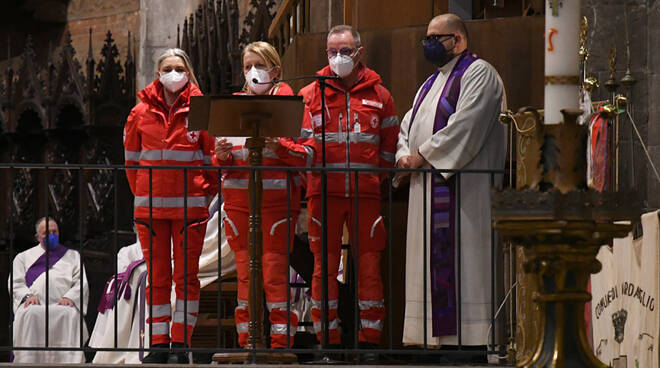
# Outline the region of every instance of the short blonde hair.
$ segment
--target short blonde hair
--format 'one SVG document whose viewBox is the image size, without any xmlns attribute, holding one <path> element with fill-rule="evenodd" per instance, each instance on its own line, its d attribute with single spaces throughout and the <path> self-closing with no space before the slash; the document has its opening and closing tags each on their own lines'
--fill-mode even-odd
<svg viewBox="0 0 660 368">
<path fill-rule="evenodd" d="M 156 65 L 156 70 L 159 71 L 163 61 L 169 57 L 175 56 L 180 58 L 183 62 L 190 76 L 189 80 L 199 87 L 199 84 L 195 76 L 194 70 L 191 62 L 189 57 L 185 51 L 181 49 L 177 48 L 171 48 L 164 51 L 157 60 Z"/>
<path fill-rule="evenodd" d="M 244 57 L 247 52 L 253 52 L 260 57 L 266 64 L 270 68 L 276 67 L 280 69 L 279 70 L 277 77 L 279 77 L 281 70 L 281 60 L 279 55 L 276 49 L 270 44 L 266 42 L 262 41 L 258 41 L 248 44 L 243 50 L 241 56 L 241 65 L 243 62 Z M 243 87 L 243 91 L 246 92 L 248 89 L 247 80 Z M 275 92 L 279 87 L 277 83 L 274 87 Z"/>
</svg>

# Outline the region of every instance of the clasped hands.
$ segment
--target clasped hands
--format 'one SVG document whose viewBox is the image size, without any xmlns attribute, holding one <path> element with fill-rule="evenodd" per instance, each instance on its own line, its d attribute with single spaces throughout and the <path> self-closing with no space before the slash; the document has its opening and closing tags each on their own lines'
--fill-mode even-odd
<svg viewBox="0 0 660 368">
<path fill-rule="evenodd" d="M 422 155 L 418 152 L 416 152 L 411 155 L 404 156 L 399 159 L 396 164 L 396 168 L 412 169 L 416 169 L 422 167 L 427 162 Z"/>
<path fill-rule="evenodd" d="M 24 303 L 24 307 L 28 307 L 30 305 L 40 305 L 40 302 L 38 297 L 34 295 L 32 295 L 26 299 Z M 60 305 L 74 307 L 75 305 L 71 299 L 64 297 L 62 297 L 58 302 L 57 304 Z"/>
</svg>

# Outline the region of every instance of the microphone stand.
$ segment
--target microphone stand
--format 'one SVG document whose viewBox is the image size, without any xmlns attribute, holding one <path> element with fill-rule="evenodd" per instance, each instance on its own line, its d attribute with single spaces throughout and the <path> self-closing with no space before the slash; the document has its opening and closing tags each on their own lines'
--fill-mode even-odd
<svg viewBox="0 0 660 368">
<path fill-rule="evenodd" d="M 329 325 L 328 314 L 329 310 L 328 299 L 328 266 L 327 221 L 327 182 L 326 161 L 326 110 L 325 91 L 328 84 L 327 80 L 340 80 L 340 76 L 314 75 L 303 76 L 279 80 L 275 79 L 271 82 L 259 82 L 255 77 L 251 81 L 256 84 L 266 84 L 298 80 L 311 79 L 315 79 L 319 82 L 319 86 L 321 94 L 321 125 L 322 161 L 321 186 L 322 238 L 321 250 L 322 254 L 322 300 L 321 304 L 322 320 L 322 348 L 327 348 L 329 344 Z M 314 364 L 337 364 L 343 362 L 332 360 L 326 352 L 320 360 Z M 349 101 L 348 93 L 344 92 L 347 97 L 347 101 Z M 347 116 L 347 122 L 351 119 Z"/>
</svg>

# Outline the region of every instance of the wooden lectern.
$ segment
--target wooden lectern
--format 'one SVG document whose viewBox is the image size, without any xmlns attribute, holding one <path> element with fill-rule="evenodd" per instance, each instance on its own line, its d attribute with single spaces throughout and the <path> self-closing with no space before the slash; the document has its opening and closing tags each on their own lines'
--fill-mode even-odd
<svg viewBox="0 0 660 368">
<path fill-rule="evenodd" d="M 189 130 L 207 130 L 212 136 L 229 137 L 250 137 L 245 141 L 249 154 L 249 166 L 262 166 L 262 151 L 265 146 L 265 137 L 294 137 L 299 136 L 304 105 L 300 96 L 270 96 L 232 95 L 230 96 L 202 96 L 192 97 L 189 118 Z M 248 351 L 239 353 L 216 353 L 212 360 L 217 363 L 293 363 L 297 361 L 296 355 L 289 353 L 272 353 L 249 351 L 266 348 L 263 327 L 263 308 L 262 241 L 261 209 L 262 205 L 262 176 L 260 171 L 252 170 L 248 184 L 248 192 L 250 208 L 248 253 L 250 257 L 249 269 L 250 273 L 248 307 L 250 319 L 248 337 Z"/>
</svg>

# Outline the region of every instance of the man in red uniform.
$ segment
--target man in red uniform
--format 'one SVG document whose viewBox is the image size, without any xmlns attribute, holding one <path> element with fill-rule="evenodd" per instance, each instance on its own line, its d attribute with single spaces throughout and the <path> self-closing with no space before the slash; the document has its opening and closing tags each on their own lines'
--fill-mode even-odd
<svg viewBox="0 0 660 368">
<path fill-rule="evenodd" d="M 312 315 L 317 336 L 321 337 L 322 256 L 327 256 L 328 266 L 329 343 L 337 346 L 340 342 L 337 314 L 338 300 L 338 290 L 336 280 L 340 258 L 341 239 L 344 222 L 347 225 L 354 254 L 358 259 L 358 303 L 360 310 L 360 325 L 359 340 L 363 348 L 379 344 L 385 315 L 382 282 L 380 272 L 380 258 L 386 242 L 386 232 L 380 210 L 380 184 L 382 175 L 369 169 L 383 167 L 393 167 L 399 124 L 392 98 L 388 90 L 382 86 L 380 76 L 361 62 L 364 53 L 359 33 L 347 25 L 335 26 L 329 31 L 327 42 L 328 66 L 319 71 L 319 75 L 337 75 L 342 79 L 329 81 L 326 91 L 326 110 L 321 112 L 321 94 L 318 80 L 299 91 L 306 103 L 300 143 L 315 148 L 314 166 L 322 167 L 322 113 L 326 114 L 325 140 L 326 144 L 326 168 L 356 168 L 366 170 L 359 173 L 357 193 L 359 210 L 358 226 L 355 230 L 355 172 L 327 172 L 327 219 L 328 255 L 321 255 L 322 214 L 321 209 L 321 173 L 312 171 L 308 175 L 307 191 L 309 216 L 308 223 L 309 242 L 315 259 L 312 287 Z"/>
</svg>

